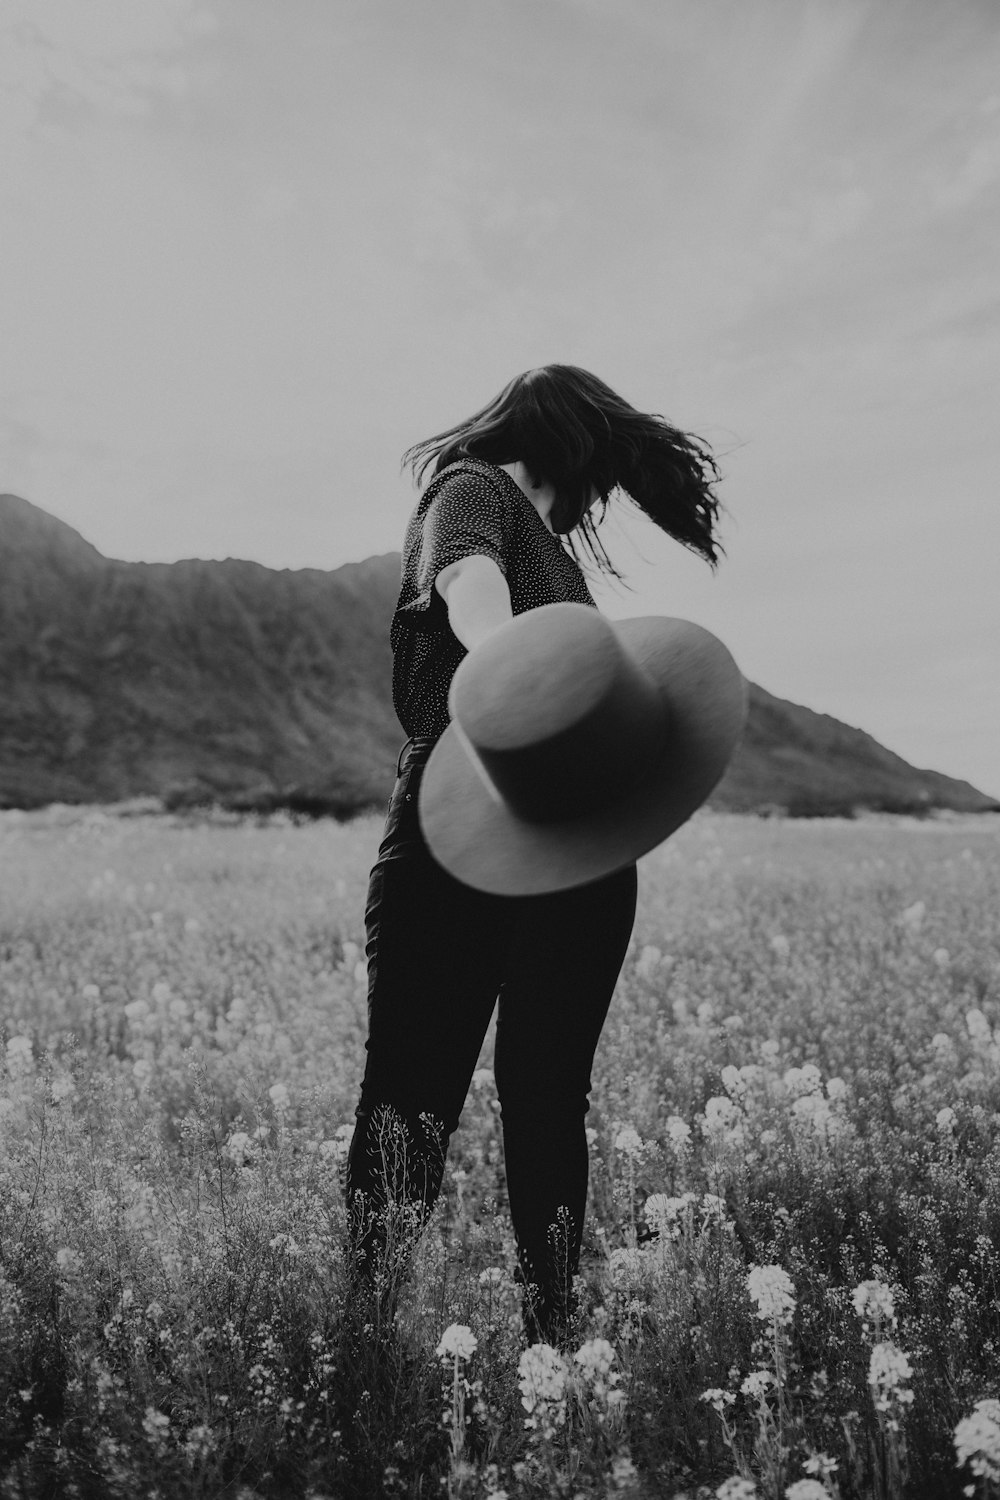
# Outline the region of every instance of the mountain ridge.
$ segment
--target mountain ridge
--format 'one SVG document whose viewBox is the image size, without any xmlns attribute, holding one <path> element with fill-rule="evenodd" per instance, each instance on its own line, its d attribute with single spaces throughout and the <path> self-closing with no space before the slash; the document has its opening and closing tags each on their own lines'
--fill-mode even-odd
<svg viewBox="0 0 1000 1500">
<path fill-rule="evenodd" d="M 0 807 L 31 807 L 53 802 L 110 802 L 151 795 L 174 807 L 209 802 L 250 810 L 280 807 L 342 816 L 385 802 L 403 735 L 392 708 L 388 628 L 398 589 L 399 555 L 391 552 L 333 569 L 273 569 L 241 559 L 141 563 L 106 558 L 75 529 L 18 496 L 0 495 Z M 752 683 L 745 739 L 709 805 L 738 812 L 845 813 L 864 808 L 903 812 L 997 809 L 998 804 L 964 781 L 913 767 L 858 728 L 778 698 Z"/>
</svg>

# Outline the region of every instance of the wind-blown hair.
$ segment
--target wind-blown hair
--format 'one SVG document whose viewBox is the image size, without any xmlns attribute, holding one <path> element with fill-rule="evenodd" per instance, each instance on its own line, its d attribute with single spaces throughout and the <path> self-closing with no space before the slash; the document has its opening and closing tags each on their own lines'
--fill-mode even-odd
<svg viewBox="0 0 1000 1500">
<path fill-rule="evenodd" d="M 434 474 L 462 457 L 481 459 L 498 465 L 522 460 L 535 483 L 551 483 L 556 494 L 550 518 L 554 532 L 564 536 L 574 553 L 576 536 L 600 571 L 620 579 L 596 532 L 613 492 L 621 491 L 663 531 L 716 566 L 721 549 L 715 531 L 720 506 L 712 489 L 720 474 L 711 453 L 702 441 L 673 427 L 661 416 L 637 411 L 597 377 L 578 367 L 553 363 L 516 376 L 494 400 L 466 420 L 409 448 L 402 459 L 419 482 L 432 463 Z M 592 510 L 590 503 L 595 489 L 599 499 Z"/>
</svg>

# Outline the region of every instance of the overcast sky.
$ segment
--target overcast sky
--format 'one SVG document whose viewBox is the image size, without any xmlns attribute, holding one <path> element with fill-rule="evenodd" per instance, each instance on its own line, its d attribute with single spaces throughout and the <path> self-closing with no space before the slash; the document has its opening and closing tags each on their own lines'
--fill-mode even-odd
<svg viewBox="0 0 1000 1500">
<path fill-rule="evenodd" d="M 867 730 L 906 758 L 1000 793 L 1000 4 L 990 0 L 270 0 L 0 0 L 0 483 L 76 527 L 109 557 L 151 560 L 239 555 L 276 567 L 328 567 L 398 548 L 413 492 L 397 467 L 404 446 L 471 413 L 516 372 L 552 360 L 588 366 L 633 402 L 707 438 L 721 457 L 727 556 L 717 574 L 641 522 L 608 528 L 609 547 L 636 591 L 600 596 L 611 614 L 678 613 L 717 631 L 755 682 Z"/>
</svg>

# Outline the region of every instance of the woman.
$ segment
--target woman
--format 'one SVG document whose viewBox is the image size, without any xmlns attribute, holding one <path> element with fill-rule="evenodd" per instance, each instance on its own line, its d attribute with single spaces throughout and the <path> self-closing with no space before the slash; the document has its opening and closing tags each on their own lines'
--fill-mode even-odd
<svg viewBox="0 0 1000 1500">
<path fill-rule="evenodd" d="M 624 494 L 664 531 L 714 565 L 718 555 L 714 462 L 700 441 L 630 406 L 598 378 L 576 367 L 552 364 L 515 377 L 494 401 L 466 421 L 411 448 L 405 457 L 419 480 L 432 463 L 434 473 L 410 519 L 404 542 L 401 589 L 391 628 L 394 704 L 407 735 L 366 908 L 369 1001 L 367 1060 L 347 1174 L 355 1284 L 377 1290 L 392 1282 L 400 1219 L 416 1226 L 428 1215 L 440 1188 L 448 1140 L 456 1127 L 494 1005 L 499 997 L 495 1060 L 510 1208 L 525 1291 L 525 1327 L 530 1341 L 559 1342 L 565 1335 L 580 1250 L 589 1170 L 585 1126 L 593 1058 L 631 933 L 636 901 L 636 865 L 572 890 L 539 896 L 496 896 L 462 885 L 432 859 L 417 821 L 417 793 L 423 767 L 448 722 L 448 686 L 462 658 L 517 614 L 562 600 L 594 606 L 580 560 L 618 578 L 596 531 L 612 495 Z"/>
</svg>

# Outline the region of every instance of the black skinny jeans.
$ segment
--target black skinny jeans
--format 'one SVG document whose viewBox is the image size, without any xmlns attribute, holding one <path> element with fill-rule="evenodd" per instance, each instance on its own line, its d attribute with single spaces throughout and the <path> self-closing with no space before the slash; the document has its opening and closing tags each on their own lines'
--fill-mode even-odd
<svg viewBox="0 0 1000 1500">
<path fill-rule="evenodd" d="M 636 898 L 636 866 L 567 892 L 527 897 L 497 896 L 474 890 L 449 875 L 431 856 L 418 825 L 418 783 L 434 741 L 416 740 L 404 746 L 376 864 L 371 873 L 366 915 L 369 998 L 367 1060 L 346 1176 L 356 1274 L 370 1281 L 379 1253 L 378 1217 L 389 1199 L 408 1201 L 424 1218 L 440 1190 L 447 1143 L 458 1123 L 483 1039 L 499 997 L 495 1063 L 510 1208 L 522 1274 L 533 1289 L 527 1326 L 534 1337 L 556 1337 L 568 1310 L 569 1285 L 578 1265 L 589 1172 L 585 1122 L 594 1054 L 632 930 Z"/>
</svg>

